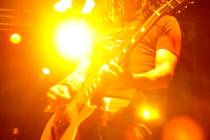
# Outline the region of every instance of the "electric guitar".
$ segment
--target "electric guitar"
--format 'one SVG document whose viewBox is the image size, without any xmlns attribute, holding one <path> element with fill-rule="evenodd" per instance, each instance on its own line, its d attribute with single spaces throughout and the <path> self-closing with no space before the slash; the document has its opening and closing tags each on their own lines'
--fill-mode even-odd
<svg viewBox="0 0 210 140">
<path fill-rule="evenodd" d="M 103 67 L 101 67 L 101 68 L 94 79 L 89 86 L 84 87 L 82 90 L 77 93 L 70 103 L 66 104 L 67 105 L 58 106 L 57 110 L 50 119 L 47 124 L 45 128 L 41 137 L 41 140 L 73 140 L 77 139 L 76 137 L 78 129 L 78 128 L 82 122 L 92 114 L 96 107 L 96 106 L 91 104 L 91 100 L 94 95 L 94 92 L 100 84 L 101 82 L 101 71 L 103 71 Z M 153 13 L 144 23 L 144 24 L 139 25 L 138 29 L 132 36 L 120 49 L 116 55 L 112 58 L 109 60 L 122 65 L 125 59 L 130 52 L 131 52 L 138 42 L 150 29 L 160 17 L 171 12 L 175 9 L 178 9 L 190 1 L 186 0 L 169 0 L 164 4 L 157 9 Z"/>
</svg>

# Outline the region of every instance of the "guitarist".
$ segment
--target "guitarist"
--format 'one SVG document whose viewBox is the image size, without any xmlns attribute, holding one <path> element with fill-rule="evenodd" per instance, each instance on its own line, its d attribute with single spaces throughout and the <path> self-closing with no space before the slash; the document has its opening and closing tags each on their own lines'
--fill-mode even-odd
<svg viewBox="0 0 210 140">
<path fill-rule="evenodd" d="M 175 17 L 168 15 L 164 15 L 158 19 L 149 31 L 130 53 L 123 65 L 119 65 L 116 63 L 112 63 L 104 70 L 101 78 L 104 84 L 109 85 L 108 87 L 99 89 L 103 94 L 96 94 L 96 97 L 93 98 L 92 103 L 98 106 L 96 110 L 79 126 L 78 139 L 83 140 L 129 140 L 127 139 L 138 140 L 149 139 L 151 132 L 149 125 L 138 116 L 138 108 L 143 104 L 147 104 L 154 105 L 155 107 L 160 109 L 162 119 L 165 111 L 164 107 L 167 95 L 167 89 L 173 76 L 180 53 L 181 47 L 181 36 L 179 24 Z M 73 73 L 66 77 L 63 81 L 52 87 L 50 89 L 47 95 L 54 106 L 67 103 L 77 93 L 78 89 L 82 88 L 89 72 L 94 70 L 90 66 L 94 67 L 94 63 L 88 64 L 86 59 L 81 63 Z M 153 9 L 155 5 L 165 1 L 163 0 L 124 0 L 124 14 L 119 19 L 126 23 L 124 26 L 142 19 L 148 16 L 148 13 L 154 12 Z M 112 113 L 106 111 L 103 107 L 103 103 L 102 98 L 97 96 L 97 95 L 113 97 L 114 100 L 116 97 L 129 99 L 132 101 L 128 105 Z M 100 56 L 98 57 L 95 55 L 92 59 L 97 60 L 104 57 Z M 113 106 L 118 105 L 111 102 Z"/>
</svg>

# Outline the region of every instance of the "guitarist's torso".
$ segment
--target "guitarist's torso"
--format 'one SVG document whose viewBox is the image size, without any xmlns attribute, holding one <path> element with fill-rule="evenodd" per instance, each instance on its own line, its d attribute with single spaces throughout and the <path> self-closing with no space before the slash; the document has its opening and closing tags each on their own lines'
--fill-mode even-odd
<svg viewBox="0 0 210 140">
<path fill-rule="evenodd" d="M 123 65 L 128 67 L 127 69 L 134 73 L 139 72 L 143 72 L 148 70 L 154 68 L 155 62 L 155 51 L 160 48 L 155 48 L 153 43 L 158 43 L 157 40 L 152 37 L 153 35 L 161 37 L 166 33 L 170 32 L 170 26 L 168 25 L 173 25 L 178 26 L 176 19 L 169 16 L 160 17 L 170 10 L 174 8 L 174 6 L 177 6 L 182 2 L 174 0 L 176 1 L 171 0 L 171 1 L 158 8 L 158 11 L 157 11 L 149 17 L 143 25 L 141 29 L 140 29 L 134 34 L 132 38 L 125 42 L 121 49 L 119 49 L 119 53 L 116 54 L 113 59 L 116 63 L 121 64 L 125 59 L 129 58 L 127 64 Z M 90 88 L 85 88 L 75 95 L 72 101 L 68 104 L 66 106 L 63 111 L 62 110 L 55 113 L 48 123 L 45 129 L 41 140 L 65 140 L 69 139 L 70 140 L 74 140 L 79 126 L 86 118 L 88 118 L 95 109 L 95 105 L 90 104 L 92 96 L 95 95 L 89 89 L 97 87 L 93 81 L 93 85 L 90 86 Z M 59 137 L 55 139 L 52 138 L 52 126 L 56 127 L 56 122 L 58 122 L 60 117 L 59 112 L 62 112 L 69 117 L 69 124 L 62 134 L 59 134 Z M 141 100 L 137 100 L 137 102 L 142 100 L 141 99 L 138 93 L 140 90 L 136 86 L 134 92 L 134 97 Z M 174 53 L 179 54 L 179 49 L 175 48 L 163 48 L 168 49 Z M 158 22 L 164 22 L 160 24 L 162 26 L 159 26 Z M 145 57 L 148 57 L 149 61 L 145 60 Z M 144 58 L 138 54 L 139 53 L 144 56 Z M 119 85 L 124 84 L 119 81 Z M 145 47 L 149 44 L 149 48 Z M 96 84 L 98 80 L 96 77 Z M 83 105 L 79 103 L 82 101 Z M 143 42 L 138 42 L 141 40 Z M 109 59 L 107 62 L 111 61 Z"/>
</svg>

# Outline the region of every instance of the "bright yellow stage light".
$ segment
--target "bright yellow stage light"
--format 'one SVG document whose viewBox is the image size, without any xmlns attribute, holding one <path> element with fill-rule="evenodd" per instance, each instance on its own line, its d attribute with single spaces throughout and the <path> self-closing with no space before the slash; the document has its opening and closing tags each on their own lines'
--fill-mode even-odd
<svg viewBox="0 0 210 140">
<path fill-rule="evenodd" d="M 141 119 L 145 120 L 146 121 L 152 121 L 157 120 L 161 117 L 160 116 L 158 109 L 152 107 L 148 105 L 143 105 L 142 107 L 141 105 L 137 111 L 137 116 Z"/>
<path fill-rule="evenodd" d="M 72 8 L 72 4 L 73 0 L 61 0 L 57 2 L 54 4 L 54 9 L 59 12 L 65 12 L 67 10 Z M 95 5 L 95 4 L 94 0 L 86 0 L 82 10 L 82 13 L 90 13 L 94 7 Z"/>
<path fill-rule="evenodd" d="M 22 39 L 21 35 L 17 33 L 13 33 L 10 37 L 10 41 L 14 44 L 19 44 L 20 43 Z"/>
<path fill-rule="evenodd" d="M 94 8 L 95 4 L 94 0 L 86 0 L 85 4 L 82 10 L 82 13 L 91 13 L 92 9 Z"/>
<path fill-rule="evenodd" d="M 66 21 L 59 24 L 55 30 L 54 36 L 54 40 L 58 51 L 64 57 L 70 59 L 79 59 L 86 56 L 91 52 L 92 42 L 92 34 L 90 29 L 85 22 L 81 21 L 75 21 L 69 20 L 71 21 Z"/>
<path fill-rule="evenodd" d="M 62 0 L 58 1 L 58 2 L 54 4 L 54 7 L 55 11 L 61 12 L 65 12 L 67 9 L 71 8 L 72 4 L 72 1 L 74 0 Z"/>
<path fill-rule="evenodd" d="M 44 75 L 49 75 L 50 74 L 50 70 L 48 68 L 44 68 L 43 67 L 42 72 Z"/>
</svg>

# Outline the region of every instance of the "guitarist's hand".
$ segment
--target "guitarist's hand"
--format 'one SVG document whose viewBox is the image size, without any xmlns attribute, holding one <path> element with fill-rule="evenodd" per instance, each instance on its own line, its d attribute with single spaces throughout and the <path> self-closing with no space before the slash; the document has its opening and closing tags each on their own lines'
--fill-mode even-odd
<svg viewBox="0 0 210 140">
<path fill-rule="evenodd" d="M 49 100 L 49 106 L 48 106 L 51 111 L 51 109 L 53 110 L 59 105 L 67 104 L 70 100 L 71 99 L 71 95 L 69 89 L 67 85 L 57 84 L 59 85 L 55 85 L 50 88 L 47 94 L 47 96 Z"/>
<path fill-rule="evenodd" d="M 132 76 L 131 73 L 128 72 L 123 69 L 124 68 L 120 66 L 120 65 L 113 61 L 111 61 L 108 66 L 106 63 L 103 67 L 104 67 L 102 71 L 103 71 L 102 74 L 102 76 L 104 83 L 109 84 L 109 85 L 114 83 L 117 82 L 123 82 L 127 83 L 128 81 L 132 80 Z"/>
</svg>

